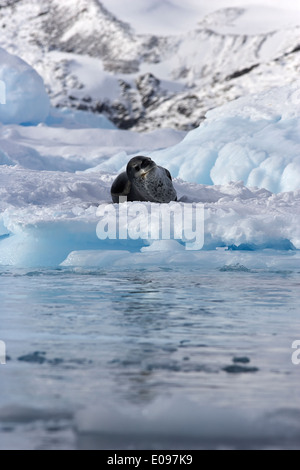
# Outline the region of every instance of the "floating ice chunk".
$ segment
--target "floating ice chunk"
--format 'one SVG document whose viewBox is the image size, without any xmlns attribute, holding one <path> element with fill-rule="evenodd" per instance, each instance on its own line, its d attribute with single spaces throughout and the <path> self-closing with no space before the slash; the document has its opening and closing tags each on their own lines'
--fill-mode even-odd
<svg viewBox="0 0 300 470">
<path fill-rule="evenodd" d="M 79 251 L 71 252 L 66 259 L 61 264 L 62 267 L 99 267 L 103 268 L 113 266 L 111 265 L 117 264 L 123 259 L 127 259 L 130 254 L 128 251 L 116 250 L 104 250 L 100 251 Z"/>
<path fill-rule="evenodd" d="M 148 403 L 136 404 L 129 404 L 113 397 L 100 400 L 96 407 L 92 404 L 80 409 L 76 415 L 76 425 L 79 448 L 88 449 L 150 449 L 157 448 L 157 443 L 164 449 L 197 449 L 201 448 L 222 449 L 250 448 L 253 442 L 257 448 L 281 448 L 282 443 L 287 442 L 287 436 L 293 436 L 295 443 L 299 441 L 300 431 L 299 410 L 295 408 L 278 409 L 273 412 L 269 410 L 249 409 L 245 406 L 239 407 L 234 403 L 230 406 L 225 407 L 217 406 L 204 398 L 197 401 L 180 393 L 170 395 L 160 396 Z M 256 368 L 243 366 L 235 364 L 226 372 L 257 372 Z M 190 461 L 187 451 L 185 461 Z"/>
<path fill-rule="evenodd" d="M 141 248 L 141 252 L 159 252 L 164 251 L 162 252 L 169 251 L 173 252 L 185 250 L 184 246 L 175 240 L 157 240 L 152 242 L 150 246 Z"/>
</svg>

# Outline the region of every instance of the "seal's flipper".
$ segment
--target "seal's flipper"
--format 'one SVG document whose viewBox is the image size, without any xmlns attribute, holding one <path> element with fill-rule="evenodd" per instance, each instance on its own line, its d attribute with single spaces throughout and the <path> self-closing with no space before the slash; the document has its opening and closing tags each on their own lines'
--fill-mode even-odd
<svg viewBox="0 0 300 470">
<path fill-rule="evenodd" d="M 168 171 L 170 170 L 165 169 L 165 171 L 169 179 L 172 181 L 172 177 L 170 172 Z"/>
<path fill-rule="evenodd" d="M 114 203 L 119 203 L 119 198 L 122 197 L 128 197 L 131 191 L 131 183 L 128 178 L 126 172 L 124 172 L 117 177 L 113 184 L 111 188 L 111 193 L 112 199 Z"/>
</svg>

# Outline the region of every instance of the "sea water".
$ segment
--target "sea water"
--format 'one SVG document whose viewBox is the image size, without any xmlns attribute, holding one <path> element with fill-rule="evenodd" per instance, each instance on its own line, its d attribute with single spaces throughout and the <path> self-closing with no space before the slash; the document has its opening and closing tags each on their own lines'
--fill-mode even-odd
<svg viewBox="0 0 300 470">
<path fill-rule="evenodd" d="M 101 449 L 300 448 L 300 401 L 299 388 L 300 366 L 293 363 L 293 342 L 300 339 L 300 268 L 291 270 L 249 269 L 241 264 L 202 270 L 195 266 L 118 269 L 65 268 L 28 270 L 2 267 L 0 271 L 0 339 L 5 345 L 6 364 L 0 365 L 0 449 L 73 449 L 92 448 Z"/>
</svg>

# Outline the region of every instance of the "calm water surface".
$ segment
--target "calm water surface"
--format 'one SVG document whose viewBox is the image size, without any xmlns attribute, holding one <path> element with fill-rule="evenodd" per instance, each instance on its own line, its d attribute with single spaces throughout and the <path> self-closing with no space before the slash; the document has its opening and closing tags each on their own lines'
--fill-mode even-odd
<svg viewBox="0 0 300 470">
<path fill-rule="evenodd" d="M 0 449 L 152 448 L 238 448 L 250 447 L 300 448 L 300 400 L 299 389 L 300 367 L 292 364 L 292 342 L 300 338 L 300 274 L 297 270 L 285 272 L 226 270 L 214 269 L 205 272 L 187 268 L 130 270 L 121 273 L 116 270 L 61 269 L 32 271 L 0 268 L 0 339 L 6 343 L 7 364 L 0 366 Z"/>
</svg>

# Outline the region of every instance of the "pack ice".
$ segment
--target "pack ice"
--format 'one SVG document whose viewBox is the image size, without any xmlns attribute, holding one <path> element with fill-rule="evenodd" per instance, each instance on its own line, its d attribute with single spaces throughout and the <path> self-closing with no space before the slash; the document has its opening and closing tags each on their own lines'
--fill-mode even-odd
<svg viewBox="0 0 300 470">
<path fill-rule="evenodd" d="M 298 84 L 272 89 L 267 92 L 242 98 L 209 112 L 201 126 L 188 134 L 166 129 L 144 134 L 118 130 L 104 117 L 76 111 L 51 109 L 42 80 L 34 70 L 20 59 L 1 50 L 0 80 L 6 82 L 7 104 L 0 104 L 0 253 L 0 264 L 19 266 L 79 266 L 144 265 L 176 263 L 180 264 L 191 263 L 201 266 L 212 264 L 212 253 L 217 254 L 213 262 L 223 264 L 228 257 L 233 262 L 256 250 L 284 250 L 289 263 L 299 262 L 297 251 L 300 247 L 299 217 L 300 213 L 300 122 L 299 109 L 300 89 Z M 203 203 L 205 210 L 205 242 L 203 251 L 186 252 L 184 240 L 155 240 L 146 238 L 134 240 L 99 240 L 96 231 L 99 220 L 99 206 L 110 205 L 110 186 L 117 173 L 124 169 L 129 159 L 136 154 L 146 154 L 171 171 L 181 204 Z M 271 265 L 275 261 L 268 256 L 263 263 Z M 262 264 L 262 257 L 256 256 L 256 262 Z"/>
</svg>

